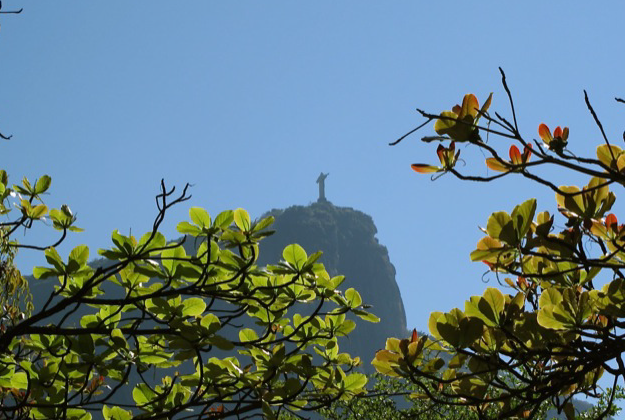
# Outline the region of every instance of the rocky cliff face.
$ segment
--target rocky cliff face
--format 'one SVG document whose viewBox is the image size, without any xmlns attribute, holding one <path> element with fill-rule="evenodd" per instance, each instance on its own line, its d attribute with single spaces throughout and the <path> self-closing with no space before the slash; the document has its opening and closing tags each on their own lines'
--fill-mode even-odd
<svg viewBox="0 0 625 420">
<path fill-rule="evenodd" d="M 331 275 L 343 275 L 347 278 L 340 288 L 345 289 L 353 287 L 360 292 L 365 303 L 373 306 L 368 310 L 382 319 L 378 324 L 367 323 L 355 317 L 358 326 L 349 336 L 340 342 L 341 350 L 362 358 L 364 371 L 373 372 L 370 362 L 376 351 L 384 347 L 386 337 L 407 337 L 405 312 L 399 289 L 395 280 L 395 270 L 389 259 L 387 249 L 379 243 L 375 236 L 377 230 L 371 217 L 351 208 L 337 207 L 327 201 L 320 201 L 307 206 L 293 206 L 283 210 L 272 210 L 264 216 L 272 215 L 276 219 L 272 228 L 277 232 L 263 241 L 260 247 L 261 251 L 259 265 L 273 264 L 282 258 L 282 251 L 285 246 L 294 243 L 301 245 L 309 254 L 319 250 L 324 252 L 320 260 Z"/>
</svg>

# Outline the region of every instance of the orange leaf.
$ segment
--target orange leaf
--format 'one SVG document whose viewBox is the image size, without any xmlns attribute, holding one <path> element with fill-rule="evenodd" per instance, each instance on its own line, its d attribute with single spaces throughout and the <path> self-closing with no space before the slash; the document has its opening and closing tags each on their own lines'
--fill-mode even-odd
<svg viewBox="0 0 625 420">
<path fill-rule="evenodd" d="M 532 145 L 533 144 L 529 143 L 524 147 L 523 159 L 522 157 L 523 164 L 524 163 L 528 162 L 531 156 L 532 152 Z"/>
<path fill-rule="evenodd" d="M 486 166 L 492 170 L 500 172 L 506 172 L 509 170 L 508 166 L 504 163 L 501 162 L 495 158 L 491 157 L 491 158 L 486 159 Z"/>
<path fill-rule="evenodd" d="M 560 126 L 557 126 L 554 131 L 553 136 L 555 138 L 562 138 L 563 132 L 563 131 Z"/>
<path fill-rule="evenodd" d="M 566 127 L 563 129 L 562 138 L 565 141 L 567 141 L 569 134 L 569 129 L 570 128 Z"/>
<path fill-rule="evenodd" d="M 413 331 L 411 337 L 411 343 L 416 342 L 418 338 L 418 334 L 416 329 L 413 329 Z"/>
<path fill-rule="evenodd" d="M 459 114 L 459 118 L 462 118 L 467 115 L 471 115 L 475 119 L 478 113 L 479 105 L 478 101 L 475 95 L 469 93 L 464 96 L 463 100 L 461 113 Z"/>
<path fill-rule="evenodd" d="M 543 123 L 541 123 L 538 129 L 538 132 L 541 139 L 548 144 L 553 138 L 551 134 L 550 129 Z"/>
<path fill-rule="evenodd" d="M 413 170 L 419 173 L 431 173 L 438 172 L 442 171 L 442 169 L 438 167 L 430 165 L 422 164 L 412 164 L 411 167 Z"/>
<path fill-rule="evenodd" d="M 613 230 L 617 230 L 618 224 L 617 218 L 614 214 L 610 213 L 606 218 L 605 223 L 606 227 Z"/>
</svg>

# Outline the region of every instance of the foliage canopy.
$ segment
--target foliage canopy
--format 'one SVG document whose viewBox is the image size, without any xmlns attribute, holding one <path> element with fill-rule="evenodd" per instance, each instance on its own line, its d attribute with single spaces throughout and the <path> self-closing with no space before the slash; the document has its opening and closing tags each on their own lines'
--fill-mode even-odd
<svg viewBox="0 0 625 420">
<path fill-rule="evenodd" d="M 9 417 L 89 419 L 92 411 L 101 411 L 105 419 L 148 418 L 204 418 L 209 412 L 213 418 L 262 412 L 271 419 L 277 411 L 310 410 L 339 398 L 347 398 L 362 391 L 367 377 L 349 371 L 360 362 L 339 351 L 337 338 L 352 331 L 356 324 L 344 317 L 349 311 L 371 322 L 378 319 L 363 309 L 360 294 L 351 288 L 342 293 L 337 289 L 344 277 L 330 277 L 319 260 L 320 252 L 309 255 L 297 244 L 284 248 L 282 263 L 265 267 L 256 266 L 261 239 L 268 235 L 272 217 L 253 222 L 245 210 L 224 211 L 213 219 L 204 209 L 195 206 L 188 211 L 191 220 L 178 223 L 178 232 L 187 235 L 177 242 L 168 242 L 158 230 L 169 208 L 189 199 L 188 186 L 177 196 L 162 183 L 157 199 L 158 211 L 152 229 L 138 239 L 113 231 L 111 248 L 98 251 L 107 261 L 96 269 L 88 265 L 89 249 L 83 245 L 76 246 L 65 260 L 56 250 L 68 231 L 77 231 L 76 218 L 68 206 L 49 210 L 41 200 L 52 184 L 48 176 L 9 187 L 7 172 L 0 171 L 0 212 L 7 214 L 17 210 L 17 217 L 0 224 L 2 231 L 2 323 L 0 329 L 0 411 Z M 11 263 L 16 248 L 37 249 L 44 253 L 48 266 L 34 268 L 35 281 L 57 283 L 41 309 L 25 303 L 20 291 L 29 285 Z M 48 219 L 62 235 L 52 246 L 21 244 L 11 237 L 18 230 Z M 198 252 L 188 255 L 182 243 L 193 240 Z M 305 314 L 295 313 L 310 305 Z"/>
<path fill-rule="evenodd" d="M 552 189 L 555 193 L 556 205 L 565 225 L 559 228 L 554 214 L 538 210 L 535 198 L 526 200 L 510 210 L 495 212 L 488 218 L 484 232 L 470 256 L 472 260 L 484 262 L 508 292 L 492 287 L 466 301 L 464 308 L 432 313 L 428 323 L 430 336 L 413 334 L 409 339 L 388 338 L 385 348 L 377 353 L 373 363 L 378 371 L 389 376 L 407 378 L 420 388 L 412 395 L 446 405 L 470 406 L 480 418 L 491 418 L 494 410 L 500 418 L 534 418 L 546 401 L 574 419 L 573 396 L 582 395 L 597 398 L 603 395 L 597 381 L 608 374 L 612 385 L 599 418 L 611 412 L 619 378 L 624 378 L 625 322 L 625 228 L 610 211 L 617 197 L 609 188 L 625 185 L 625 150 L 611 143 L 586 94 L 586 104 L 604 140 L 593 157 L 578 157 L 569 147 L 576 145 L 567 128 L 558 127 L 552 132 L 545 123 L 537 124 L 540 141 L 523 136 L 518 129 L 513 99 L 502 70 L 502 84 L 508 96 L 512 118 L 507 119 L 498 113 L 489 113 L 492 93 L 481 108 L 476 97 L 470 93 L 453 110 L 435 114 L 419 111 L 427 120 L 420 128 L 433 120 L 436 135 L 424 137 L 423 142 L 449 142 L 449 146 L 439 145 L 437 152 L 441 165 L 412 164 L 417 173 L 450 173 L 462 180 L 485 182 L 516 174 Z M 479 148 L 487 155 L 485 164 L 495 174 L 484 176 L 461 173 L 456 167 L 460 154 L 454 150 L 457 141 Z M 559 186 L 539 174 L 538 168 L 545 165 L 555 166 L 590 178 L 586 186 Z M 507 142 L 509 161 L 497 150 Z M 486 142 L 482 133 L 489 134 Z"/>
</svg>

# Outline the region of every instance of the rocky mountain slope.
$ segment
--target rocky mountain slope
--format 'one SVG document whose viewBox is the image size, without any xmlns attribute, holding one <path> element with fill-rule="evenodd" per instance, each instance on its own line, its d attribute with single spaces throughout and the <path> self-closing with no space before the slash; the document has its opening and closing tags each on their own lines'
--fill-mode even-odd
<svg viewBox="0 0 625 420">
<path fill-rule="evenodd" d="M 377 230 L 371 217 L 360 211 L 346 207 L 338 207 L 325 200 L 321 200 L 307 206 L 293 206 L 283 210 L 272 210 L 263 216 L 273 215 L 276 219 L 272 228 L 276 230 L 275 234 L 264 240 L 261 245 L 260 265 L 275 263 L 281 258 L 283 248 L 290 243 L 299 243 L 309 254 L 319 250 L 324 252 L 320 260 L 331 275 L 343 275 L 347 277 L 341 288 L 345 289 L 353 287 L 360 292 L 365 303 L 373 306 L 368 310 L 382 319 L 377 325 L 356 319 L 357 327 L 348 337 L 340 342 L 341 350 L 361 357 L 365 372 L 373 372 L 370 362 L 378 349 L 383 348 L 387 337 L 407 337 L 406 320 L 403 302 L 395 278 L 395 270 L 390 261 L 387 249 L 375 237 Z"/>
</svg>

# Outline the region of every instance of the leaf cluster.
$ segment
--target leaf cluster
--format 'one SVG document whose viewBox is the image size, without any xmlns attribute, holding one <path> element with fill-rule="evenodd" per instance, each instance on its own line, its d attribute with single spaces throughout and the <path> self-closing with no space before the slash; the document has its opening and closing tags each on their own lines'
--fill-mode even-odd
<svg viewBox="0 0 625 420">
<path fill-rule="evenodd" d="M 463 141 L 487 154 L 486 166 L 499 173 L 491 176 L 465 175 L 449 164 L 441 169 L 462 180 L 489 182 L 505 176 L 519 175 L 553 189 L 558 212 L 564 219 L 564 227 L 558 228 L 553 214 L 547 211 L 537 212 L 536 199 L 530 199 L 514 207 L 511 212 L 499 211 L 491 215 L 471 257 L 472 261 L 482 261 L 510 293 L 491 286 L 480 296 L 471 297 L 462 309 L 432 313 L 428 324 L 431 336 L 387 340 L 385 349 L 378 352 L 372 364 L 384 375 L 406 378 L 419 386 L 421 396 L 437 403 L 472 407 L 479 417 L 534 418 L 545 403 L 550 403 L 569 418 L 574 418 L 573 396 L 581 395 L 598 398 L 608 395 L 599 418 L 612 410 L 618 378 L 625 378 L 625 365 L 621 357 L 625 349 L 625 298 L 623 294 L 625 259 L 625 229 L 610 212 L 617 198 L 610 186 L 625 185 L 625 151 L 610 142 L 586 95 L 586 103 L 605 141 L 597 147 L 596 158 L 578 157 L 570 149 L 569 129 L 557 127 L 552 134 L 544 122 L 538 125 L 538 133 L 543 142 L 525 140 L 518 129 L 512 96 L 502 71 L 502 81 L 509 99 L 513 122 L 497 113 L 489 114 L 488 107 L 479 108 L 474 95 L 466 95 L 462 106 L 438 115 L 421 112 L 429 121 L 436 120 L 434 128 L 439 136 L 422 138 L 426 142 Z M 590 178 L 586 186 L 558 186 L 535 171 L 542 165 L 555 166 Z M 503 160 L 496 150 L 501 142 L 510 144 L 510 161 Z M 607 394 L 599 388 L 598 380 L 606 374 L 611 376 L 612 386 Z M 477 132 L 487 132 L 490 142 L 484 142 Z M 481 117 L 488 125 L 477 125 L 477 117 Z M 472 104 L 472 112 L 466 111 L 466 104 Z"/>
<path fill-rule="evenodd" d="M 170 242 L 158 231 L 170 208 L 189 199 L 186 186 L 178 196 L 161 182 L 161 193 L 156 197 L 158 210 L 152 229 L 138 238 L 113 231 L 111 247 L 97 252 L 107 261 L 96 270 L 88 264 L 90 252 L 86 245 L 76 246 L 65 259 L 56 249 L 68 231 L 76 231 L 76 217 L 67 206 L 49 211 L 41 198 L 52 182 L 46 175 L 33 184 L 25 178 L 20 186 L 7 187 L 6 173 L 2 172 L 2 210 L 18 210 L 19 217 L 2 225 L 3 239 L 7 241 L 0 254 L 8 262 L 21 246 L 43 251 L 47 265 L 33 268 L 35 281 L 56 283 L 45 304 L 28 315 L 15 306 L 18 315 L 0 329 L 0 411 L 7 417 L 90 419 L 93 411 L 100 411 L 105 419 L 154 418 L 217 418 L 260 414 L 273 419 L 278 413 L 317 409 L 337 399 L 346 399 L 362 392 L 367 380 L 363 374 L 352 371 L 361 361 L 339 350 L 338 338 L 350 333 L 357 325 L 345 316 L 350 312 L 368 321 L 378 322 L 378 318 L 366 311 L 359 293 L 350 287 L 344 294 L 337 289 L 344 277 L 331 277 L 319 261 L 320 251 L 309 256 L 297 243 L 285 247 L 282 262 L 265 267 L 257 266 L 261 240 L 268 235 L 273 217 L 253 222 L 245 209 L 227 210 L 212 218 L 206 210 L 195 206 L 188 211 L 190 220 L 179 223 L 176 229 L 185 235 L 181 241 Z M 47 218 L 52 220 L 52 227 L 63 232 L 58 242 L 48 246 L 24 245 L 8 240 L 18 227 L 26 229 Z M 183 245 L 188 239 L 196 243 L 196 250 L 189 255 Z M 11 284 L 5 274 L 3 284 Z"/>
</svg>

